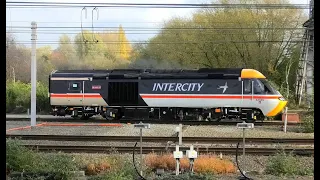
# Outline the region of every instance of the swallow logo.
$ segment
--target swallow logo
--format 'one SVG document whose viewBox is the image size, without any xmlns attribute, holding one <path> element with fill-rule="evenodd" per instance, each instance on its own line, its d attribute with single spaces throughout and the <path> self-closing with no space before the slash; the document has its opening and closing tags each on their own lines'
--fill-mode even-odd
<svg viewBox="0 0 320 180">
<path fill-rule="evenodd" d="M 221 93 L 225 93 L 226 89 L 228 88 L 227 83 L 227 81 L 224 86 L 220 86 L 216 89 L 223 89 L 223 92 Z"/>
</svg>

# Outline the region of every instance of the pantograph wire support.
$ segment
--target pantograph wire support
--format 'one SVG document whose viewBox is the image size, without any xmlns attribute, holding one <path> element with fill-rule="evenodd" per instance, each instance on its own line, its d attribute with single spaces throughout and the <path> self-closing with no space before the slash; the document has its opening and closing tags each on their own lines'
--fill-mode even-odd
<svg viewBox="0 0 320 180">
<path fill-rule="evenodd" d="M 86 43 L 89 41 L 85 39 L 83 32 L 82 19 L 82 14 L 84 10 L 85 12 L 85 19 L 87 19 L 87 10 L 85 6 L 81 11 L 81 30 L 83 41 Z"/>
<path fill-rule="evenodd" d="M 94 29 L 93 20 L 94 22 L 94 10 L 96 12 L 97 16 L 97 21 L 99 17 L 99 11 L 97 7 L 95 7 L 92 11 L 92 38 L 94 42 L 98 43 L 99 41 L 95 38 Z"/>
</svg>

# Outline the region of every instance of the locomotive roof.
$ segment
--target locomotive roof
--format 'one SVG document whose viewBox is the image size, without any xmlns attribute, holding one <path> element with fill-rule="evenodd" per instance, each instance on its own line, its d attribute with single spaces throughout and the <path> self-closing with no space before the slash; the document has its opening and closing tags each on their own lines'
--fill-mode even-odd
<svg viewBox="0 0 320 180">
<path fill-rule="evenodd" d="M 122 69 L 102 70 L 58 70 L 52 73 L 53 76 L 59 74 L 71 75 L 71 76 L 75 74 L 141 74 L 145 73 L 160 74 L 178 74 L 185 73 L 190 74 L 190 73 L 194 74 L 205 73 L 209 73 L 230 74 L 235 74 L 240 75 L 241 73 L 242 68 L 216 68 L 210 69 L 206 68 L 202 68 L 202 69 L 195 70 L 181 69 Z"/>
<path fill-rule="evenodd" d="M 252 69 L 232 68 L 211 68 L 213 69 L 205 68 L 196 70 L 180 69 L 121 69 L 99 70 L 58 70 L 51 73 L 51 77 L 84 77 L 103 78 L 107 77 L 112 78 L 139 78 L 137 77 L 146 78 L 236 78 L 240 77 L 245 78 L 265 78 L 261 73 L 257 71 Z"/>
</svg>

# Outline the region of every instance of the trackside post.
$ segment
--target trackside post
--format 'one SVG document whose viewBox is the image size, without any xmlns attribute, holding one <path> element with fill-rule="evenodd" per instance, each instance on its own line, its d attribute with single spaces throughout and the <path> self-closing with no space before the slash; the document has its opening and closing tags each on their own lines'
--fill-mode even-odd
<svg viewBox="0 0 320 180">
<path fill-rule="evenodd" d="M 237 123 L 237 128 L 242 129 L 243 131 L 242 136 L 243 134 L 243 159 L 245 159 L 245 130 L 248 129 L 252 129 L 254 128 L 254 124 L 252 123 L 246 123 L 245 121 L 242 123 Z"/>
<path fill-rule="evenodd" d="M 288 107 L 285 107 L 285 114 L 284 127 L 284 131 L 286 134 L 287 130 L 287 117 Z"/>
<path fill-rule="evenodd" d="M 36 89 L 37 79 L 36 74 L 37 76 L 36 56 L 36 41 L 37 37 L 36 35 L 37 23 L 33 21 L 31 24 L 32 33 L 31 36 L 32 43 L 31 62 L 31 127 L 37 126 L 36 125 Z"/>
<path fill-rule="evenodd" d="M 136 128 L 139 128 L 140 130 L 140 173 L 142 176 L 142 161 L 143 163 L 142 156 L 142 129 L 150 129 L 150 124 L 144 124 L 141 122 L 138 124 L 134 124 L 135 129 Z"/>
</svg>

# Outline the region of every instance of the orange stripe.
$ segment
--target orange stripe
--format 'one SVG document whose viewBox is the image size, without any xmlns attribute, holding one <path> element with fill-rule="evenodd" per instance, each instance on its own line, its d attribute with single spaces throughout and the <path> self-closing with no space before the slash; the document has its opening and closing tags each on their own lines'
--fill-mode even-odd
<svg viewBox="0 0 320 180">
<path fill-rule="evenodd" d="M 30 126 L 26 126 L 24 127 L 20 127 L 12 128 L 5 131 L 7 132 L 17 130 L 19 130 L 28 129 L 32 127 Z M 37 126 L 42 126 L 45 124 L 43 123 L 39 124 L 35 125 Z"/>
<path fill-rule="evenodd" d="M 237 96 L 230 96 L 212 95 L 198 95 L 194 96 L 188 95 L 141 95 L 142 98 L 179 98 L 196 99 L 242 99 L 242 97 L 241 95 Z M 254 96 L 253 95 L 253 99 L 277 99 L 281 96 Z M 252 97 L 252 96 L 243 96 L 244 99 L 251 99 Z"/>
<path fill-rule="evenodd" d="M 70 124 L 65 124 L 51 123 L 47 123 L 42 125 L 43 126 L 108 126 L 117 127 L 121 127 L 124 125 L 120 124 L 111 124 L 113 123 L 107 124 L 72 124 L 68 123 Z"/>
</svg>

